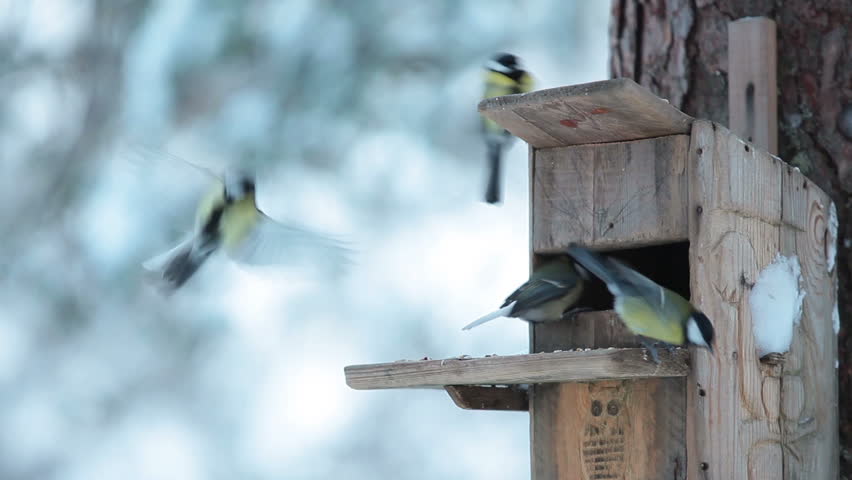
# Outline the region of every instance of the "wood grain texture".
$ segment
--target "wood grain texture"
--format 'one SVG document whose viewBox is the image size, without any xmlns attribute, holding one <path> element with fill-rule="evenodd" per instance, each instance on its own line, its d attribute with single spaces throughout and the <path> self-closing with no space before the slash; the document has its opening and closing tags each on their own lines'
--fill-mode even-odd
<svg viewBox="0 0 852 480">
<path fill-rule="evenodd" d="M 552 352 L 556 350 L 567 350 L 579 348 L 641 348 L 642 346 L 637 336 L 630 331 L 612 310 L 578 313 L 573 319 L 569 320 L 553 322 L 541 322 L 533 324 L 535 342 L 533 352 Z"/>
<path fill-rule="evenodd" d="M 840 310 L 842 327 L 839 337 L 840 406 L 852 406 L 852 249 L 842 248 L 843 242 L 852 237 L 852 202 L 845 201 L 852 192 L 852 136 L 843 121 L 843 115 L 852 111 L 852 59 L 850 46 L 852 17 L 849 0 L 806 1 L 748 0 L 667 0 L 661 3 L 642 0 L 614 0 L 610 25 L 612 76 L 630 76 L 656 93 L 671 100 L 672 105 L 697 118 L 708 119 L 724 124 L 728 124 L 728 85 L 730 81 L 728 33 L 730 20 L 748 16 L 766 16 L 777 21 L 779 144 L 779 157 L 800 169 L 834 200 L 841 220 L 837 267 L 840 287 Z M 846 451 L 852 451 L 852 408 L 840 408 L 841 442 Z M 852 455 L 843 455 L 843 475 L 852 480 Z"/>
<path fill-rule="evenodd" d="M 772 262 L 779 249 L 781 214 L 781 171 L 779 162 L 764 152 L 749 147 L 725 128 L 707 121 L 696 121 L 693 125 L 692 142 L 690 150 L 690 256 L 692 300 L 712 321 L 716 330 L 715 355 L 705 351 L 694 351 L 688 391 L 689 479 L 754 479 L 782 477 L 782 447 L 777 418 L 780 381 L 776 378 L 766 376 L 760 365 L 753 339 L 748 295 L 761 270 Z"/>
<path fill-rule="evenodd" d="M 776 22 L 765 17 L 748 17 L 728 23 L 728 87 L 729 121 L 730 130 L 736 135 L 773 154 L 778 154 L 777 76 Z"/>
<path fill-rule="evenodd" d="M 831 253 L 827 247 L 836 241 L 828 227 L 828 219 L 832 205 L 828 196 L 796 169 L 785 165 L 782 176 L 784 210 L 782 215 L 781 250 L 785 256 L 797 255 L 800 263 L 805 294 L 801 323 L 794 327 L 793 343 L 785 358 L 780 376 L 780 414 L 781 436 L 784 447 L 784 479 L 838 479 L 838 431 L 837 378 L 835 366 L 837 359 L 837 336 L 833 329 L 832 317 L 837 307 L 837 274 L 826 257 Z"/>
<path fill-rule="evenodd" d="M 485 99 L 479 105 L 479 111 L 534 147 L 540 148 L 624 141 L 688 133 L 693 119 L 631 80 L 623 78 L 535 91 L 530 93 Z"/>
<path fill-rule="evenodd" d="M 661 352 L 661 362 L 658 366 L 650 359 L 644 349 L 606 349 L 600 350 L 561 352 L 506 356 L 493 356 L 484 358 L 407 361 L 368 365 L 345 366 L 346 383 L 354 389 L 425 388 L 442 388 L 448 385 L 503 385 L 560 382 L 592 381 L 606 379 L 679 377 L 687 375 L 686 350 L 678 349 L 671 352 Z"/>
<path fill-rule="evenodd" d="M 684 378 L 670 378 L 588 383 L 531 385 L 530 391 L 532 479 L 536 480 L 547 479 L 636 479 L 659 478 L 682 480 L 686 476 L 685 413 L 686 392 Z M 533 351 L 551 351 L 557 348 L 605 348 L 609 346 L 629 347 L 639 345 L 637 337 L 628 331 L 613 311 L 581 313 L 572 321 L 533 324 Z"/>
<path fill-rule="evenodd" d="M 686 454 L 683 442 L 685 424 L 683 420 L 686 401 L 682 379 L 659 379 L 646 381 L 608 381 L 604 382 L 536 385 L 537 400 L 535 414 L 538 418 L 551 420 L 551 428 L 537 429 L 535 439 L 538 448 L 533 449 L 532 468 L 532 479 L 685 479 Z"/>
<path fill-rule="evenodd" d="M 554 253 L 562 251 L 573 241 L 600 248 L 624 248 L 682 241 L 688 238 L 686 161 L 689 139 L 685 134 L 601 145 L 587 145 L 536 150 L 531 200 L 533 204 L 532 245 L 534 253 Z"/>
<path fill-rule="evenodd" d="M 528 411 L 529 407 L 527 390 L 518 386 L 485 386 L 453 385 L 444 387 L 450 397 L 458 407 L 463 409 L 476 410 L 521 411 Z"/>
</svg>

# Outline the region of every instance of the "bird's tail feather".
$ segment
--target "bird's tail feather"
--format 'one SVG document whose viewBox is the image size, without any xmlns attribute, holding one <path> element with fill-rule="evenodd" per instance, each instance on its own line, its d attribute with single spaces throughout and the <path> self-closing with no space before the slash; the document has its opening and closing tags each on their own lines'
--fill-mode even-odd
<svg viewBox="0 0 852 480">
<path fill-rule="evenodd" d="M 508 305 L 500 309 L 486 315 L 476 320 L 465 326 L 462 330 L 468 330 L 487 322 L 497 318 L 509 315 L 512 311 L 516 302 L 513 302 Z"/>
<path fill-rule="evenodd" d="M 151 272 L 157 280 L 164 283 L 164 290 L 173 291 L 179 288 L 192 276 L 209 256 L 212 250 L 200 251 L 194 248 L 193 238 L 190 237 L 173 248 L 144 262 L 143 267 Z"/>
<path fill-rule="evenodd" d="M 178 289 L 196 272 L 203 262 L 209 255 L 204 253 L 198 254 L 191 246 L 179 252 L 166 267 L 163 272 L 163 279 L 169 284 L 172 289 Z"/>
<path fill-rule="evenodd" d="M 607 286 L 611 293 L 617 294 L 618 286 L 617 280 L 609 265 L 609 260 L 598 253 L 572 243 L 566 252 L 586 269 L 602 280 Z"/>
<path fill-rule="evenodd" d="M 176 255 L 188 248 L 191 248 L 193 241 L 193 236 L 189 235 L 176 246 L 147 260 L 142 263 L 143 268 L 151 272 L 158 273 L 162 272 Z"/>
<path fill-rule="evenodd" d="M 500 187 L 501 171 L 501 143 L 491 142 L 488 147 L 489 176 L 485 196 L 485 202 L 493 204 L 499 202 L 501 195 Z"/>
</svg>

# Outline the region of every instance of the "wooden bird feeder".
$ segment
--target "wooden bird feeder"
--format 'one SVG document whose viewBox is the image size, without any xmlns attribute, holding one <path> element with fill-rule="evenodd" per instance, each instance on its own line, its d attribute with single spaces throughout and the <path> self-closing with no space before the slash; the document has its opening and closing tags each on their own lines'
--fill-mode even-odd
<svg viewBox="0 0 852 480">
<path fill-rule="evenodd" d="M 580 314 L 575 320 L 530 325 L 530 354 L 351 366 L 345 369 L 347 384 L 354 389 L 444 388 L 461 408 L 530 411 L 532 479 L 836 479 L 838 446 L 837 429 L 836 334 L 832 327 L 837 282 L 829 247 L 835 241 L 829 218 L 833 206 L 828 196 L 793 167 L 718 124 L 689 117 L 629 79 L 617 79 L 484 100 L 479 111 L 530 144 L 531 261 L 563 252 L 572 241 L 621 257 L 654 280 L 690 298 L 715 323 L 715 355 L 704 349 L 660 350 L 661 364 L 655 364 L 610 310 Z M 780 254 L 799 257 L 805 293 L 802 321 L 795 326 L 791 350 L 770 363 L 757 357 L 748 296 L 761 271 Z M 603 287 L 587 289 L 584 302 L 611 309 L 611 299 Z"/>
</svg>

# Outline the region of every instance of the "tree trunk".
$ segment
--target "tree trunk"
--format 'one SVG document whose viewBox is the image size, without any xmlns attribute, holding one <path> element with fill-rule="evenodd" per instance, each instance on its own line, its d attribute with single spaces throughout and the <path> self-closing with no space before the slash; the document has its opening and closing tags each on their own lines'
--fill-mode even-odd
<svg viewBox="0 0 852 480">
<path fill-rule="evenodd" d="M 840 312 L 839 357 L 841 477 L 852 479 L 852 340 L 849 317 L 852 312 L 852 258 L 848 244 L 852 236 L 852 130 L 852 0 L 615 0 L 610 30 L 611 54 L 611 72 L 614 77 L 630 77 L 690 115 L 728 125 L 727 72 L 727 23 L 746 16 L 765 16 L 777 21 L 778 72 L 779 154 L 787 162 L 798 167 L 832 197 L 837 207 L 840 220 L 838 239 L 839 308 Z"/>
</svg>

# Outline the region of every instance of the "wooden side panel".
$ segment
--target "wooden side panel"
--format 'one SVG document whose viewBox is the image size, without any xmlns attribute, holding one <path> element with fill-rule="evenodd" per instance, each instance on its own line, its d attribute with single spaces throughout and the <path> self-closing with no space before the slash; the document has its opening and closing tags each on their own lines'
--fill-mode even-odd
<svg viewBox="0 0 852 480">
<path fill-rule="evenodd" d="M 783 177 L 784 210 L 781 243 L 782 253 L 787 256 L 796 255 L 800 261 L 803 283 L 806 291 L 801 322 L 795 327 L 791 349 L 786 355 L 781 378 L 781 434 L 784 447 L 784 479 L 835 479 L 838 475 L 838 431 L 837 378 L 835 364 L 837 357 L 837 339 L 832 320 L 836 307 L 836 273 L 828 257 L 833 252 L 828 247 L 837 241 L 828 225 L 832 207 L 830 199 L 816 186 L 797 170 L 786 165 Z"/>
<path fill-rule="evenodd" d="M 629 78 L 616 79 L 536 91 L 521 95 L 512 95 L 485 99 L 479 105 L 479 111 L 534 147 L 539 148 L 624 141 L 688 133 L 693 119 Z"/>
<path fill-rule="evenodd" d="M 564 248 L 569 241 L 576 241 L 586 244 L 592 242 L 594 238 L 593 232 L 595 221 L 594 194 L 595 168 L 593 162 L 597 159 L 596 147 L 580 146 L 537 150 L 534 162 L 533 192 L 530 198 L 535 215 L 532 219 L 532 231 L 531 245 L 534 253 L 553 252 L 558 251 L 560 244 Z"/>
<path fill-rule="evenodd" d="M 536 385 L 538 400 L 535 413 L 537 417 L 550 419 L 550 428 L 539 429 L 537 437 L 538 445 L 532 452 L 533 479 L 685 479 L 685 452 L 683 447 L 685 395 L 682 379 L 666 379 L 657 381 L 613 381 L 590 383 Z"/>
<path fill-rule="evenodd" d="M 626 248 L 687 240 L 688 235 L 686 157 L 690 138 L 684 134 L 658 138 L 600 145 L 587 145 L 537 150 L 534 160 L 534 182 L 531 199 L 533 203 L 532 248 L 535 253 L 555 253 L 564 250 L 570 242 L 575 241 L 590 246 L 609 248 Z"/>
<path fill-rule="evenodd" d="M 749 291 L 763 268 L 772 262 L 780 248 L 781 202 L 781 162 L 764 152 L 755 150 L 721 126 L 705 121 L 696 121 L 693 126 L 690 154 L 690 259 L 692 300 L 712 321 L 716 330 L 715 355 L 703 349 L 693 351 L 687 396 L 689 456 L 688 469 L 690 479 L 754 479 L 783 478 L 782 460 L 783 450 L 779 421 L 781 383 L 774 367 L 761 365 L 754 344 L 748 299 Z"/>
<path fill-rule="evenodd" d="M 749 17 L 728 23 L 728 79 L 729 123 L 731 131 L 756 146 L 773 154 L 778 153 L 777 100 L 777 72 L 776 25 L 773 20 L 763 17 Z"/>
<path fill-rule="evenodd" d="M 533 480 L 578 479 L 635 479 L 662 478 L 680 480 L 685 478 L 685 408 L 686 395 L 684 378 L 668 378 L 584 383 L 532 385 L 530 392 L 532 476 Z M 638 339 L 627 330 L 612 311 L 580 314 L 576 320 L 534 325 L 534 351 L 551 351 L 555 349 L 630 347 L 638 346 Z"/>
<path fill-rule="evenodd" d="M 579 348 L 590 348 L 594 346 L 621 348 L 642 348 L 637 336 L 631 333 L 613 310 L 578 313 L 571 321 L 550 322 L 533 324 L 535 335 L 534 352 L 549 352 Z"/>
</svg>

